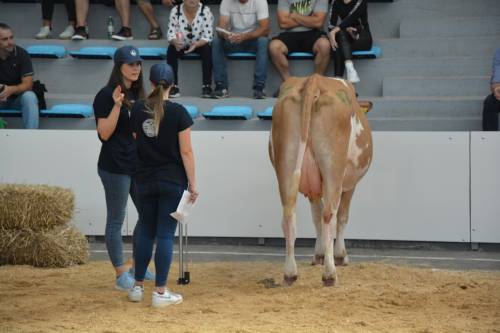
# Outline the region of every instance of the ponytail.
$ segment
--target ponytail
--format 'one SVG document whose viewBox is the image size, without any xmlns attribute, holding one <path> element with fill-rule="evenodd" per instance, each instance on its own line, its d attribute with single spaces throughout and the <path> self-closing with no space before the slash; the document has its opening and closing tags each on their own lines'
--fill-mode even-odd
<svg viewBox="0 0 500 333">
<path fill-rule="evenodd" d="M 154 126 L 155 132 L 155 136 L 158 136 L 160 124 L 164 117 L 165 110 L 163 106 L 164 98 L 163 100 L 164 93 L 168 86 L 165 81 L 160 81 L 155 87 L 155 88 L 146 99 L 146 106 L 147 112 L 153 115 Z"/>
</svg>

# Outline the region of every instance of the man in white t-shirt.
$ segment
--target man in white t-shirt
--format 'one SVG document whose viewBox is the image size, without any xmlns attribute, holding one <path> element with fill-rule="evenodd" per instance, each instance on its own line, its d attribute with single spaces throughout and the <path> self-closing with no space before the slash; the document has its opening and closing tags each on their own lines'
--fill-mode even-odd
<svg viewBox="0 0 500 333">
<path fill-rule="evenodd" d="M 267 53 L 269 28 L 269 14 L 268 5 L 266 0 L 222 0 L 220 7 L 220 14 L 218 27 L 228 31 L 224 32 L 219 31 L 217 36 L 212 43 L 212 52 L 214 79 L 216 85 L 213 98 L 225 98 L 229 97 L 225 54 L 232 52 L 256 52 L 256 57 L 253 86 L 253 97 L 257 99 L 261 99 L 265 98 L 264 89 L 267 76 L 267 67 L 268 57 Z"/>
</svg>

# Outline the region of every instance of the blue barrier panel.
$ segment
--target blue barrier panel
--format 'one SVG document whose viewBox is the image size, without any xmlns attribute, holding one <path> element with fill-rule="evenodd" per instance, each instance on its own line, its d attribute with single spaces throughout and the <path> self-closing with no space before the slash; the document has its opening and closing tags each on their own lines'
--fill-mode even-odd
<svg viewBox="0 0 500 333">
<path fill-rule="evenodd" d="M 8 109 L 0 109 L 0 116 L 19 116 L 21 115 L 21 111 L 20 110 Z"/>
<path fill-rule="evenodd" d="M 247 120 L 251 118 L 253 113 L 252 108 L 248 106 L 214 106 L 211 111 L 203 113 L 203 116 L 208 119 L 236 119 Z"/>
<path fill-rule="evenodd" d="M 353 57 L 357 59 L 368 59 L 377 58 L 381 56 L 381 48 L 377 46 L 373 46 L 370 50 L 364 51 L 353 51 Z M 293 52 L 288 54 L 288 58 L 291 59 L 313 59 L 314 56 L 313 53 L 305 52 Z"/>
<path fill-rule="evenodd" d="M 113 47 L 82 47 L 80 50 L 76 51 L 71 51 L 70 54 L 71 56 L 76 58 L 95 59 L 113 59 L 114 54 L 117 48 Z"/>
<path fill-rule="evenodd" d="M 60 45 L 32 45 L 25 48 L 31 57 L 36 58 L 63 58 L 67 55 L 67 51 L 65 47 Z"/>
<path fill-rule="evenodd" d="M 167 50 L 167 48 L 155 47 L 140 47 L 138 48 L 140 56 L 140 57 L 145 60 L 162 60 L 166 58 Z"/>
<path fill-rule="evenodd" d="M 257 116 L 259 119 L 268 120 L 272 119 L 273 107 L 271 106 L 267 108 L 264 111 L 260 112 L 257 113 Z"/>
<path fill-rule="evenodd" d="M 229 59 L 246 60 L 251 60 L 256 58 L 256 53 L 254 52 L 230 52 L 232 53 L 228 53 L 227 56 Z"/>
<path fill-rule="evenodd" d="M 199 111 L 197 107 L 193 105 L 184 105 L 184 106 L 190 115 L 193 120 L 199 116 Z"/>
<path fill-rule="evenodd" d="M 92 106 L 84 104 L 58 104 L 47 110 L 41 110 L 39 114 L 43 116 L 54 117 L 70 117 L 83 118 L 87 118 L 92 116 L 93 112 Z"/>
</svg>

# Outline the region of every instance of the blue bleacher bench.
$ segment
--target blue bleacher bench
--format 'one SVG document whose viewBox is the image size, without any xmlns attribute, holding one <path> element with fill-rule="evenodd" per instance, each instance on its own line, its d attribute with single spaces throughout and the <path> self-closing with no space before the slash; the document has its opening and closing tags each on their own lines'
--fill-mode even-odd
<svg viewBox="0 0 500 333">
<path fill-rule="evenodd" d="M 67 55 L 67 51 L 65 47 L 60 45 L 29 45 L 26 49 L 30 56 L 34 58 L 63 58 Z"/>
<path fill-rule="evenodd" d="M 259 119 L 268 120 L 272 119 L 273 107 L 271 106 L 267 108 L 264 111 L 260 112 L 257 113 L 257 116 Z"/>
<path fill-rule="evenodd" d="M 113 59 L 114 54 L 117 48 L 113 47 L 82 47 L 80 50 L 76 51 L 71 51 L 70 54 L 71 56 L 76 58 L 95 59 Z"/>
<path fill-rule="evenodd" d="M 157 47 L 140 47 L 138 48 L 140 56 L 140 57 L 145 60 L 162 60 L 166 58 L 167 50 L 167 48 Z"/>
<path fill-rule="evenodd" d="M 232 53 L 228 53 L 227 56 L 229 59 L 246 60 L 255 59 L 256 57 L 256 53 L 254 52 L 230 52 Z"/>
<path fill-rule="evenodd" d="M 373 46 L 370 50 L 364 51 L 353 51 L 353 57 L 356 59 L 370 59 L 377 58 L 381 56 L 381 48 L 377 46 Z M 305 52 L 293 52 L 288 54 L 288 58 L 291 59 L 313 59 L 314 56 L 313 53 Z"/>
<path fill-rule="evenodd" d="M 197 107 L 193 105 L 184 105 L 184 106 L 190 115 L 193 120 L 199 116 L 199 111 Z"/>
<path fill-rule="evenodd" d="M 253 113 L 252 108 L 248 106 L 214 106 L 211 111 L 202 113 L 203 117 L 210 119 L 234 119 L 247 120 L 251 118 Z"/>
<path fill-rule="evenodd" d="M 92 116 L 93 112 L 91 105 L 81 104 L 58 104 L 49 109 L 40 110 L 40 116 L 49 117 L 74 118 L 87 118 Z M 9 116 L 21 116 L 21 111 L 12 109 L 0 109 L 0 115 Z"/>
</svg>

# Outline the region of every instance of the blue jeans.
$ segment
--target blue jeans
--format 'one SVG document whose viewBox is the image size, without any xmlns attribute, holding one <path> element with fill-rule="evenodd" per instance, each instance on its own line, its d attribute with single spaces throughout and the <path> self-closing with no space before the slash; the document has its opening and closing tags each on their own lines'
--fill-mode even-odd
<svg viewBox="0 0 500 333">
<path fill-rule="evenodd" d="M 172 259 L 174 239 L 177 226 L 177 221 L 169 215 L 175 211 L 182 196 L 184 187 L 175 183 L 164 181 L 141 183 L 136 183 L 137 199 L 140 223 L 137 228 L 136 237 L 136 249 L 135 258 L 136 262 L 135 277 L 136 281 L 143 281 L 146 270 L 152 257 L 153 245 L 156 238 L 155 264 L 156 270 L 156 279 L 155 283 L 156 287 L 162 287 L 166 285 L 168 275 Z"/>
<path fill-rule="evenodd" d="M 38 100 L 36 95 L 31 91 L 27 91 L 17 96 L 15 99 L 4 101 L 0 101 L 0 109 L 12 109 L 21 110 L 22 114 L 23 122 L 23 127 L 27 129 L 37 129 L 39 126 L 39 115 Z"/>
<path fill-rule="evenodd" d="M 215 84 L 227 89 L 228 85 L 226 60 L 225 55 L 231 52 L 255 52 L 256 54 L 253 88 L 264 89 L 267 77 L 267 68 L 268 58 L 267 49 L 269 41 L 267 37 L 260 37 L 257 39 L 245 41 L 239 44 L 233 44 L 224 39 L 217 37 L 212 41 L 212 53 L 214 76 Z"/>
<path fill-rule="evenodd" d="M 109 257 L 114 267 L 119 267 L 124 264 L 123 255 L 123 244 L 121 232 L 126 212 L 126 209 L 129 193 L 135 205 L 135 193 L 130 175 L 111 173 L 98 168 L 98 173 L 104 187 L 107 211 L 105 233 L 105 241 Z M 135 226 L 133 240 L 135 249 L 135 237 L 137 226 Z"/>
</svg>

